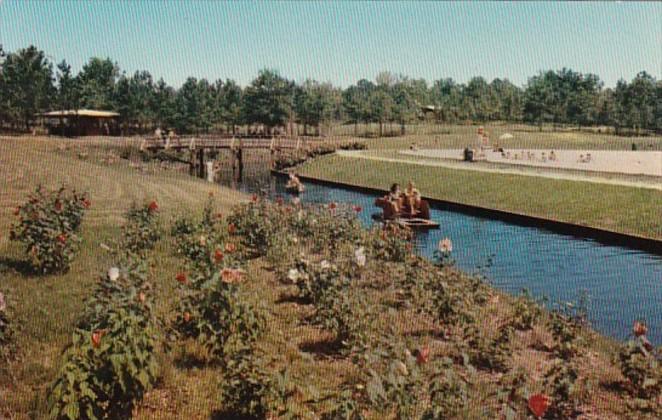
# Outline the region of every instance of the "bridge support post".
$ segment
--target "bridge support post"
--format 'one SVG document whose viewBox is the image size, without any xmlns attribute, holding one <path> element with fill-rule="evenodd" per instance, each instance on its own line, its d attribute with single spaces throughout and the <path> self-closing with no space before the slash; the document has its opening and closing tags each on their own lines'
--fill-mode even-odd
<svg viewBox="0 0 662 420">
<path fill-rule="evenodd" d="M 203 178 L 205 177 L 205 166 L 204 157 L 205 153 L 203 148 L 201 148 L 198 152 L 198 177 Z"/>
</svg>

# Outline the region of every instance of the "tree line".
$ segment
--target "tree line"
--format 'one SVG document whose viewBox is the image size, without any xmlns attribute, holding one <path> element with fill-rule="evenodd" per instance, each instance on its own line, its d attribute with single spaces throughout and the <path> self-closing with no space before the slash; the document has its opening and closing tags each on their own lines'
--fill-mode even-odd
<svg viewBox="0 0 662 420">
<path fill-rule="evenodd" d="M 580 73 L 569 69 L 543 71 L 529 78 L 525 86 L 518 86 L 506 79 L 495 79 L 490 82 L 479 76 L 471 78 L 467 83 L 459 83 L 450 78 L 442 78 L 432 82 L 384 72 L 377 75 L 374 81 L 363 79 L 345 89 L 310 79 L 302 83 L 295 83 L 273 70 L 263 69 L 249 85 L 242 87 L 230 79 L 212 81 L 190 77 L 178 88 L 171 87 L 162 79 L 156 80 L 145 70 L 128 74 L 109 58 L 91 58 L 76 75 L 66 60 L 54 65 L 44 51 L 33 46 L 5 53 L 0 45 L 0 125 L 17 129 L 29 129 L 40 112 L 84 108 L 117 111 L 121 125 L 126 132 L 146 132 L 156 127 L 173 128 L 179 133 L 234 132 L 238 126 L 261 125 L 268 132 L 295 124 L 302 126 L 305 133 L 316 134 L 333 123 L 354 124 L 356 131 L 359 124 L 378 124 L 381 136 L 385 124 L 398 124 L 403 135 L 408 125 L 425 118 L 441 123 L 507 121 L 542 125 L 611 126 L 617 132 L 662 131 L 662 82 L 644 71 L 638 73 L 630 82 L 620 79 L 614 88 L 606 87 L 597 75 Z"/>
</svg>

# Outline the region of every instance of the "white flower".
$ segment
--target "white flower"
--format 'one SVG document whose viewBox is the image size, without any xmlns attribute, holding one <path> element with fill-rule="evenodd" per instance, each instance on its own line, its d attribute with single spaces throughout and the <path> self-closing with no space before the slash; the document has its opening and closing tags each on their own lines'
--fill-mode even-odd
<svg viewBox="0 0 662 420">
<path fill-rule="evenodd" d="M 438 250 L 442 253 L 448 253 L 452 252 L 453 247 L 452 242 L 449 238 L 445 238 L 438 242 Z"/>
<path fill-rule="evenodd" d="M 364 267 L 366 265 L 366 261 L 365 248 L 361 247 L 356 250 L 355 251 L 354 255 L 355 255 L 356 264 L 360 267 Z"/>
<path fill-rule="evenodd" d="M 300 204 L 300 199 L 297 197 L 293 197 L 292 200 L 291 200 L 294 205 L 297 206 Z"/>
<path fill-rule="evenodd" d="M 294 235 L 291 239 L 292 243 L 297 244 L 298 244 L 299 241 L 297 237 L 295 236 Z"/>
<path fill-rule="evenodd" d="M 4 295 L 1 291 L 0 293 L 0 312 L 1 312 L 5 311 L 6 307 L 6 303 Z"/>
<path fill-rule="evenodd" d="M 111 267 L 108 271 L 108 276 L 111 281 L 115 281 L 119 278 L 120 272 L 118 268 L 116 267 Z"/>
<path fill-rule="evenodd" d="M 100 247 L 106 251 L 111 251 L 111 248 L 107 245 L 104 243 L 100 243 Z"/>
<path fill-rule="evenodd" d="M 287 278 L 295 284 L 300 277 L 300 274 L 298 270 L 295 268 L 293 268 L 288 271 L 288 273 Z"/>
<path fill-rule="evenodd" d="M 206 244 L 207 238 L 203 235 L 201 235 L 199 239 L 200 244 L 201 246 L 205 246 Z"/>
<path fill-rule="evenodd" d="M 322 260 L 320 264 L 321 269 L 325 270 L 330 268 L 331 266 L 331 264 L 326 260 Z"/>
</svg>

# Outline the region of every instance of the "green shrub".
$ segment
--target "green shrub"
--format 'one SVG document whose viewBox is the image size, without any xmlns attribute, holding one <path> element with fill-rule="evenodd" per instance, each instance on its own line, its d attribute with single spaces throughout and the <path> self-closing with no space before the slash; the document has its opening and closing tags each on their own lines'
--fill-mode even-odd
<svg viewBox="0 0 662 420">
<path fill-rule="evenodd" d="M 642 399 L 653 399 L 662 393 L 662 362 L 662 354 L 659 350 L 656 352 L 652 345 L 647 339 L 644 332 L 638 331 L 628 342 L 620 346 L 618 354 L 617 362 L 623 375 L 628 381 L 631 386 L 632 394 L 636 397 Z"/>
<path fill-rule="evenodd" d="M 444 359 L 437 369 L 429 385 L 430 406 L 422 416 L 422 420 L 439 420 L 458 417 L 467 406 L 469 401 L 467 387 L 464 381 L 458 376 L 450 359 Z"/>
<path fill-rule="evenodd" d="M 189 282 L 181 282 L 180 289 L 182 293 L 178 314 L 174 322 L 174 330 L 183 338 L 192 338 L 197 340 L 217 362 L 223 360 L 227 346 L 234 346 L 238 345 L 250 347 L 264 331 L 266 321 L 263 312 L 250 305 L 238 292 L 237 283 L 243 280 L 243 273 L 237 269 L 225 268 L 208 274 L 199 274 Z"/>
<path fill-rule="evenodd" d="M 87 310 L 73 335 L 72 344 L 65 355 L 65 362 L 49 392 L 50 417 L 59 419 L 96 418 L 116 418 L 129 416 L 133 406 L 156 381 L 158 370 L 155 354 L 157 343 L 148 290 L 145 281 L 144 261 L 139 261 L 119 269 L 115 267 L 101 280 L 92 298 L 87 303 Z"/>
<path fill-rule="evenodd" d="M 527 290 L 523 290 L 522 294 L 514 299 L 513 306 L 513 314 L 511 320 L 511 325 L 516 329 L 524 331 L 525 330 L 530 330 L 542 315 L 542 307 L 533 300 Z"/>
<path fill-rule="evenodd" d="M 33 266 L 41 273 L 66 272 L 77 251 L 80 240 L 78 234 L 85 210 L 91 206 L 86 194 L 79 194 L 74 190 L 70 191 L 63 187 L 56 191 L 47 192 L 40 186 L 29 197 L 27 202 L 15 210 L 15 214 L 20 220 L 11 227 L 10 238 L 23 243 Z"/>
<path fill-rule="evenodd" d="M 123 235 L 122 248 L 127 251 L 137 255 L 144 255 L 149 250 L 153 249 L 156 243 L 161 237 L 161 232 L 158 223 L 158 205 L 155 200 L 150 203 L 139 207 L 134 203 L 128 211 L 126 215 L 127 222 L 123 229 Z"/>
<path fill-rule="evenodd" d="M 234 352 L 227 360 L 224 377 L 221 383 L 221 401 L 223 414 L 228 418 L 252 418 L 257 419 L 280 418 L 295 418 L 287 408 L 287 399 L 289 392 L 289 379 L 285 372 L 273 373 L 266 367 L 266 361 L 247 349 Z"/>
</svg>

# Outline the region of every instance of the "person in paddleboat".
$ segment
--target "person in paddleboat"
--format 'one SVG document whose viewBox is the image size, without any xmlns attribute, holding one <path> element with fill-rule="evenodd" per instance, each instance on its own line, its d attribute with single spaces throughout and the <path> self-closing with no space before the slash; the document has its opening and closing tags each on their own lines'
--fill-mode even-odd
<svg viewBox="0 0 662 420">
<path fill-rule="evenodd" d="M 300 180 L 296 173 L 290 172 L 289 175 L 289 179 L 287 183 L 287 188 L 295 189 L 299 191 L 303 191 L 303 185 Z"/>
<path fill-rule="evenodd" d="M 383 219 L 395 219 L 399 214 L 402 207 L 402 194 L 400 190 L 399 184 L 395 183 L 391 187 L 387 195 L 376 200 L 375 204 L 383 209 Z"/>
</svg>

